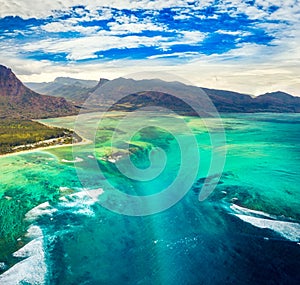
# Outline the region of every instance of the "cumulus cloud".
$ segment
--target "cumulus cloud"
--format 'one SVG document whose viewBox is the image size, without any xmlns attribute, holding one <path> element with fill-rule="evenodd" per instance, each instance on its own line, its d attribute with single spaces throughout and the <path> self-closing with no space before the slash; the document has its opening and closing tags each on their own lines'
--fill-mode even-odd
<svg viewBox="0 0 300 285">
<path fill-rule="evenodd" d="M 260 19 L 282 21 L 295 21 L 299 22 L 299 18 L 300 4 L 298 0 L 256 0 L 253 5 L 250 4 L 245 1 L 237 0 L 229 0 L 225 2 L 221 1 L 218 5 L 219 9 L 225 10 L 234 15 L 242 13 L 246 15 L 251 19 Z M 235 7 L 235 9 L 230 9 L 231 7 Z"/>
<path fill-rule="evenodd" d="M 252 35 L 252 33 L 250 32 L 246 32 L 238 30 L 234 31 L 224 30 L 218 30 L 215 32 L 219 34 L 230 35 L 236 36 L 238 35 L 243 37 Z"/>
<path fill-rule="evenodd" d="M 146 22 L 138 23 L 137 22 L 133 23 L 122 23 L 122 24 L 115 22 L 108 24 L 112 33 L 115 34 L 121 34 L 136 33 L 140 33 L 144 31 L 164 31 L 165 29 L 163 25 L 158 25 L 150 22 Z"/>
<path fill-rule="evenodd" d="M 177 31 L 176 35 L 171 39 L 173 40 L 164 41 L 160 41 L 159 45 L 162 49 L 162 50 L 166 51 L 170 50 L 172 46 L 177 45 L 175 46 L 182 45 L 189 45 L 191 46 L 196 45 L 200 43 L 205 39 L 207 33 L 203 33 L 198 31 Z"/>
<path fill-rule="evenodd" d="M 173 57 L 178 58 L 194 58 L 200 54 L 197 52 L 174 52 L 176 53 L 171 53 L 161 54 L 147 57 L 149 58 L 147 59 L 154 60 L 152 59 L 167 58 Z"/>
<path fill-rule="evenodd" d="M 215 1 L 211 0 L 200 1 L 172 0 L 103 0 L 99 1 L 89 0 L 82 1 L 76 0 L 14 0 L 10 1 L 0 0 L 0 19 L 6 16 L 19 16 L 23 19 L 37 18 L 41 21 L 33 24 L 30 20 L 15 26 L 9 25 L 1 32 L 0 61 L 12 67 L 27 81 L 49 79 L 57 75 L 69 75 L 84 78 L 88 77 L 99 78 L 101 69 L 109 77 L 121 76 L 132 71 L 134 66 L 145 69 L 170 71 L 191 79 L 195 84 L 215 88 L 234 89 L 240 91 L 257 94 L 278 89 L 290 91 L 300 87 L 300 54 L 299 50 L 300 40 L 300 2 L 296 0 L 257 0 L 253 2 L 238 0 Z M 121 60 L 103 57 L 108 50 L 127 51 L 127 59 Z M 152 48 L 151 54 L 139 60 L 130 54 L 130 49 Z M 51 61 L 51 55 L 64 54 L 65 58 L 61 63 Z M 46 60 L 42 60 L 34 54 L 45 55 Z M 91 63 L 81 62 L 89 59 Z M 205 48 L 210 50 L 205 54 Z"/>
<path fill-rule="evenodd" d="M 92 26 L 94 27 L 85 27 L 78 25 L 69 23 L 65 21 L 66 22 L 52 22 L 40 27 L 41 29 L 51 33 L 76 32 L 87 35 L 93 34 L 98 31 L 98 27 Z"/>
<path fill-rule="evenodd" d="M 300 54 L 285 56 L 287 55 L 283 55 L 276 60 L 269 56 L 262 58 L 265 51 L 260 46 L 244 45 L 238 49 L 222 55 L 217 55 L 205 56 L 194 53 L 170 54 L 166 54 L 166 58 L 154 57 L 147 60 L 131 60 L 96 61 L 89 63 L 64 63 L 58 64 L 48 61 L 38 61 L 18 58 L 11 53 L 5 53 L 1 52 L 0 59 L 1 63 L 13 68 L 13 70 L 24 82 L 35 81 L 51 81 L 60 76 L 68 76 L 76 78 L 91 79 L 97 80 L 101 77 L 112 79 L 117 77 L 124 76 L 136 72 L 137 69 L 142 72 L 152 72 L 159 77 L 160 72 L 167 72 L 181 77 L 196 85 L 204 87 L 231 90 L 237 91 L 249 94 L 257 95 L 272 91 L 282 90 L 300 96 L 300 73 L 299 64 Z M 173 65 L 174 61 L 169 61 L 168 57 L 178 56 L 187 57 L 193 60 L 188 62 L 184 62 L 179 65 Z"/>
<path fill-rule="evenodd" d="M 151 37 L 140 36 L 142 37 L 134 36 L 129 36 L 123 37 L 121 41 L 120 38 L 116 36 L 109 36 L 106 31 L 98 33 L 98 35 L 78 38 L 54 40 L 50 39 L 38 41 L 29 45 L 23 45 L 16 48 L 24 52 L 42 51 L 45 53 L 55 54 L 56 53 L 66 53 L 69 60 L 79 60 L 97 58 L 96 52 L 99 52 L 101 57 L 101 51 L 106 51 L 111 49 L 115 49 L 136 48 L 140 46 L 157 46 L 164 41 L 162 37 L 158 36 L 149 38 Z"/>
<path fill-rule="evenodd" d="M 14 0 L 8 1 L 4 0 L 0 0 L 0 17 L 4 17 L 10 15 L 14 15 L 19 16 L 25 18 L 44 18 L 54 14 L 56 10 L 57 11 L 67 11 L 71 7 L 84 5 L 89 9 L 94 10 L 103 7 L 108 7 L 120 9 L 150 9 L 154 10 L 159 9 L 174 7 L 184 7 L 189 6 L 188 2 L 184 0 L 157 0 L 153 1 L 149 0 L 101 0 L 101 2 L 92 0 L 63 0 L 65 1 L 57 0 Z"/>
</svg>

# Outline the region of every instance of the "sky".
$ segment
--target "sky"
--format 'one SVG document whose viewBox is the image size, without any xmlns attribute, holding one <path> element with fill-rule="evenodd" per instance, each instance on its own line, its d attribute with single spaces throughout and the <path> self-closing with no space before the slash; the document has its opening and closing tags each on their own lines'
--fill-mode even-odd
<svg viewBox="0 0 300 285">
<path fill-rule="evenodd" d="M 300 0 L 160 0 L 80 0 L 0 0 L 0 64 L 10 67 L 21 80 L 27 82 L 53 81 L 58 75 L 85 79 L 114 78 L 138 72 L 145 72 L 158 78 L 162 71 L 181 78 L 195 85 L 205 87 L 232 90 L 255 95 L 281 90 L 300 97 Z"/>
</svg>

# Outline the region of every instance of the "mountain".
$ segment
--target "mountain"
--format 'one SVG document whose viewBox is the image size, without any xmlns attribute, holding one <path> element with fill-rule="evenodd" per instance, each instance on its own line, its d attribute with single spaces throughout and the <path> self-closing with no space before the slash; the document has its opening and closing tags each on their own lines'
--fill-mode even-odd
<svg viewBox="0 0 300 285">
<path fill-rule="evenodd" d="M 260 106 L 260 108 L 269 110 L 271 112 L 300 112 L 300 97 L 295 97 L 287 93 L 279 91 L 275 92 L 273 92 L 264 94 L 254 98 L 255 103 Z"/>
<path fill-rule="evenodd" d="M 211 104 L 205 98 L 203 92 L 198 88 L 186 85 L 179 82 L 168 82 L 157 79 L 145 80 L 137 80 L 122 78 L 118 78 L 107 82 L 96 89 L 84 106 L 84 108 L 91 109 L 107 107 L 110 107 L 110 110 L 122 110 L 127 111 L 136 109 L 137 107 L 156 106 L 171 109 L 176 112 L 184 113 L 194 115 L 195 111 L 188 105 L 197 106 L 207 112 L 212 111 Z M 199 91 L 202 92 L 199 97 Z"/>
<path fill-rule="evenodd" d="M 31 82 L 25 83 L 26 87 L 27 86 L 36 92 L 47 95 L 63 97 L 74 102 L 80 102 L 84 101 L 87 97 L 89 93 L 94 91 L 96 87 L 98 87 L 99 82 L 94 80 L 85 80 L 77 79 L 66 77 L 58 77 L 52 82 L 35 83 Z"/>
<path fill-rule="evenodd" d="M 146 91 L 142 92 L 137 92 L 139 93 L 129 95 L 119 100 L 117 104 L 111 106 L 109 110 L 122 111 L 126 110 L 127 111 L 133 111 L 139 108 L 144 107 L 158 107 L 167 109 L 182 115 L 188 115 L 195 116 L 196 114 L 192 107 L 185 102 L 179 98 L 175 97 L 170 94 L 154 91 Z"/>
<path fill-rule="evenodd" d="M 230 91 L 205 88 L 184 84 L 180 82 L 167 82 L 159 79 L 143 80 L 138 80 L 122 78 L 118 78 L 110 81 L 106 79 L 102 79 L 98 82 L 91 80 L 82 80 L 64 77 L 57 77 L 54 82 L 46 83 L 27 83 L 27 86 L 31 86 L 37 91 L 56 96 L 60 95 L 80 105 L 88 98 L 88 103 L 83 107 L 90 111 L 102 110 L 108 107 L 112 110 L 122 110 L 126 111 L 133 110 L 139 107 L 143 107 L 157 105 L 161 107 L 168 108 L 178 112 L 192 115 L 196 113 L 188 105 L 207 112 L 212 112 L 215 110 L 207 99 L 206 94 L 219 112 L 243 112 L 247 113 L 254 112 L 300 112 L 300 98 L 280 91 L 264 94 L 256 97 L 246 94 Z M 189 102 L 185 102 L 176 99 L 176 94 L 182 99 L 186 99 Z M 121 102 L 117 102 L 120 98 Z"/>
<path fill-rule="evenodd" d="M 209 89 L 203 88 L 203 89 L 208 95 L 211 98 L 219 112 L 244 112 L 248 113 L 253 112 L 267 112 L 290 113 L 296 113 L 300 112 L 300 97 L 293 96 L 284 92 L 279 91 L 265 94 L 255 97 L 248 95 L 238 93 L 229 91 Z"/>
<path fill-rule="evenodd" d="M 224 90 L 219 90 L 206 88 L 202 88 L 202 89 L 208 96 L 212 101 L 219 112 L 252 112 L 252 108 L 251 106 L 253 102 L 253 97 L 247 94 L 244 94 L 236 92 Z"/>
<path fill-rule="evenodd" d="M 157 79 L 145 80 L 137 80 L 122 78 L 119 78 L 106 82 L 98 87 L 90 97 L 84 107 L 88 109 L 96 109 L 110 106 L 110 110 L 121 110 L 128 111 L 147 106 L 158 106 L 171 109 L 182 114 L 195 115 L 193 108 L 204 112 L 214 112 L 215 110 L 211 101 L 219 112 L 243 112 L 247 113 L 254 112 L 300 112 L 300 98 L 280 91 L 271 93 L 268 93 L 255 97 L 249 95 L 231 91 L 202 88 L 184 84 L 180 82 L 168 82 Z"/>
<path fill-rule="evenodd" d="M 61 98 L 50 96 L 41 95 L 33 91 L 24 85 L 15 75 L 10 69 L 4 66 L 0 65 L 0 118 L 12 118 L 31 119 L 62 116 L 75 114 L 78 112 L 77 108 L 71 103 L 67 102 L 65 98 Z"/>
</svg>

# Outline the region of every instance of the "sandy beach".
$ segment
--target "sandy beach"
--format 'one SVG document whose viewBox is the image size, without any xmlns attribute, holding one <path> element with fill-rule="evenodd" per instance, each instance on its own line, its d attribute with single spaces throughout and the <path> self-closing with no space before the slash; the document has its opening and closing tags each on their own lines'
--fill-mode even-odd
<svg viewBox="0 0 300 285">
<path fill-rule="evenodd" d="M 80 136 L 82 140 L 83 141 L 77 142 L 79 143 L 63 144 L 52 145 L 48 146 L 38 147 L 26 150 L 22 150 L 5 154 L 0 154 L 0 159 L 3 157 L 15 156 L 16 155 L 25 154 L 27 153 L 41 151 L 50 149 L 66 147 L 75 146 L 84 145 L 92 143 L 92 141 L 84 138 Z M 38 143 L 43 143 L 43 141 L 42 141 Z"/>
</svg>

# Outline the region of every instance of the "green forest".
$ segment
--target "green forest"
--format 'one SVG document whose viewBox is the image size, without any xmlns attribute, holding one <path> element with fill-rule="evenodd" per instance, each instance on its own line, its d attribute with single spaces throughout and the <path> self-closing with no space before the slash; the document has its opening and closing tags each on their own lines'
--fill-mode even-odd
<svg viewBox="0 0 300 285">
<path fill-rule="evenodd" d="M 22 150 L 32 148 L 30 145 L 39 142 L 46 140 L 57 138 L 62 138 L 64 143 L 71 143 L 72 141 L 73 131 L 67 129 L 52 127 L 47 126 L 35 121 L 28 120 L 4 119 L 0 119 L 0 154 L 3 154 L 13 152 L 17 150 L 16 147 L 26 145 L 30 146 L 22 147 Z M 40 144 L 39 144 L 39 146 L 45 146 Z"/>
</svg>

